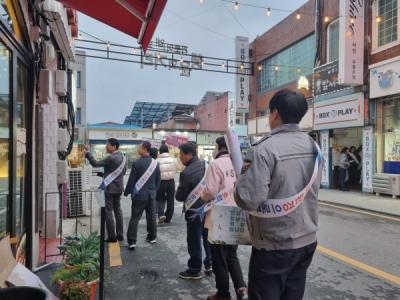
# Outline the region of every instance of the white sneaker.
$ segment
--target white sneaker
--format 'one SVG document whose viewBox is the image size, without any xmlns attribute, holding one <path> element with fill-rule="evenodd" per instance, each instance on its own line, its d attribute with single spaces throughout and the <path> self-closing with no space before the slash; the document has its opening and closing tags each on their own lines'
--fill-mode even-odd
<svg viewBox="0 0 400 300">
<path fill-rule="evenodd" d="M 156 239 L 150 239 L 146 238 L 146 242 L 150 243 L 151 244 L 155 244 L 156 243 Z"/>
<path fill-rule="evenodd" d="M 129 246 L 129 250 L 134 251 L 136 248 L 136 244 L 130 244 Z"/>
</svg>

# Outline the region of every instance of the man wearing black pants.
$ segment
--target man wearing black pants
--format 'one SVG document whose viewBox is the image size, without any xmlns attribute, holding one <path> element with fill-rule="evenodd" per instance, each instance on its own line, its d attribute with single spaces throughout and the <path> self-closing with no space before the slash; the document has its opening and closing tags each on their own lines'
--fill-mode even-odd
<svg viewBox="0 0 400 300">
<path fill-rule="evenodd" d="M 161 178 L 161 184 L 159 189 L 157 193 L 157 207 L 159 222 L 159 224 L 170 223 L 174 213 L 175 187 L 175 181 L 174 179 L 177 172 L 178 167 L 178 163 L 175 158 L 170 156 L 168 146 L 166 145 L 162 145 L 159 150 L 160 154 L 157 160 L 160 166 Z M 168 209 L 165 212 L 165 203 Z"/>
<path fill-rule="evenodd" d="M 127 196 L 131 193 L 132 205 L 132 213 L 127 233 L 127 238 L 130 250 L 135 250 L 136 246 L 138 225 L 144 211 L 146 211 L 147 233 L 146 242 L 152 244 L 156 243 L 157 228 L 156 221 L 156 205 L 155 201 L 157 189 L 159 188 L 160 182 L 160 171 L 158 163 L 154 159 L 150 157 L 151 144 L 145 140 L 139 147 L 138 150 L 140 157 L 132 166 L 131 172 L 125 190 L 124 195 Z M 142 182 L 142 186 L 138 189 L 137 182 Z M 151 167 L 153 163 L 155 167 L 152 171 Z M 141 180 L 147 176 L 146 180 Z"/>
<path fill-rule="evenodd" d="M 308 109 L 307 101 L 301 93 L 288 90 L 281 90 L 274 95 L 269 104 L 270 113 L 269 120 L 271 135 L 264 138 L 253 146 L 245 157 L 249 163 L 236 184 L 235 198 L 237 205 L 249 212 L 249 229 L 253 247 L 250 260 L 248 290 L 249 300 L 301 300 L 304 294 L 307 270 L 312 260 L 317 244 L 316 232 L 318 228 L 318 193 L 322 174 L 323 164 L 319 149 L 312 138 L 300 129 L 298 125 Z"/>
</svg>

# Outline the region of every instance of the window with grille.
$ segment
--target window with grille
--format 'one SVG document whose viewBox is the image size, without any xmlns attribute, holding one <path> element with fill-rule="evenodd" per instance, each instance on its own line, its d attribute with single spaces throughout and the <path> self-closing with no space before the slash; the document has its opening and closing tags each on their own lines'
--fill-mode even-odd
<svg viewBox="0 0 400 300">
<path fill-rule="evenodd" d="M 379 0 L 378 5 L 378 14 L 381 18 L 381 22 L 379 22 L 378 27 L 378 47 L 388 44 L 392 42 L 397 41 L 398 37 L 398 0 Z"/>
</svg>

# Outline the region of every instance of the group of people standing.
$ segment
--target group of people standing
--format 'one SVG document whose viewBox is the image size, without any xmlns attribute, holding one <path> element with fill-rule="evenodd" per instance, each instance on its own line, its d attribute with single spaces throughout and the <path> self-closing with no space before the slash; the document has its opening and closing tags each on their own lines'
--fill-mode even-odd
<svg viewBox="0 0 400 300">
<path fill-rule="evenodd" d="M 360 184 L 362 164 L 361 159 L 362 147 L 356 148 L 354 145 L 349 148 L 345 147 L 340 151 L 338 166 L 339 171 L 338 182 L 339 189 L 343 191 L 347 191 L 349 186 L 355 186 Z"/>
<path fill-rule="evenodd" d="M 301 93 L 283 90 L 274 95 L 269 104 L 271 134 L 260 141 L 247 153 L 240 177 L 235 171 L 225 138 L 221 137 L 217 139 L 213 162 L 209 165 L 197 157 L 197 143 L 189 142 L 180 146 L 180 160 L 185 167 L 180 176 L 175 198 L 182 203 L 186 222 L 187 245 L 189 257 L 186 270 L 178 274 L 180 278 L 194 280 L 202 278 L 202 265 L 206 274 L 214 273 L 217 292 L 207 297 L 207 300 L 220 300 L 231 299 L 229 283 L 232 278 L 237 299 L 247 298 L 257 300 L 297 300 L 303 298 L 307 272 L 317 245 L 316 233 L 318 226 L 318 205 L 317 196 L 321 178 L 322 162 L 319 148 L 309 136 L 301 130 L 298 124 L 306 113 L 308 108 L 307 101 Z M 120 194 L 131 195 L 132 203 L 132 212 L 127 235 L 129 249 L 134 250 L 136 246 L 138 223 L 144 211 L 146 212 L 147 228 L 147 241 L 152 244 L 156 243 L 157 230 L 156 210 L 158 210 L 159 224 L 172 222 L 175 187 L 174 179 L 177 167 L 176 159 L 169 157 L 167 145 L 160 146 L 158 158 L 150 143 L 145 141 L 139 147 L 140 158 L 133 163 L 131 172 L 125 190 L 122 179 L 126 170 L 126 160 L 118 150 L 118 141 L 109 138 L 106 147 L 111 156 L 100 162 L 94 160 L 87 147 L 86 156 L 92 165 L 105 167 L 103 186 L 106 197 L 106 217 L 108 242 L 123 241 L 122 213 L 120 206 Z M 224 201 L 224 205 L 238 206 L 246 212 L 252 248 L 247 286 L 244 279 L 237 253 L 238 245 L 215 244 L 208 241 L 208 230 L 213 222 L 209 210 L 203 218 L 197 214 L 199 208 L 214 201 L 221 191 L 233 190 Z M 271 203 L 277 209 L 275 204 L 292 199 L 297 199 L 288 213 L 282 213 L 273 217 L 257 213 L 260 206 Z M 300 202 L 297 193 L 303 194 Z M 205 259 L 201 256 L 204 247 Z M 165 202 L 168 208 L 164 214 Z M 116 228 L 114 223 L 113 214 L 116 220 Z"/>
</svg>

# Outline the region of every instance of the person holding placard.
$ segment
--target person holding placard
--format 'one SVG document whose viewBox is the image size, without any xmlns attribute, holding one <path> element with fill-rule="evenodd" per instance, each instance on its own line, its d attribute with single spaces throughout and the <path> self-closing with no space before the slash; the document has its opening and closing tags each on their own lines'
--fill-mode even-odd
<svg viewBox="0 0 400 300">
<path fill-rule="evenodd" d="M 323 160 L 318 146 L 311 137 L 300 129 L 299 124 L 308 109 L 307 101 L 301 93 L 288 90 L 281 90 L 274 95 L 269 104 L 270 113 L 269 118 L 269 123 L 272 130 L 271 134 L 256 143 L 246 156 L 249 165 L 238 179 L 234 196 L 238 206 L 247 211 L 250 216 L 248 220 L 252 247 L 249 271 L 248 294 L 250 300 L 299 300 L 303 298 L 305 286 L 307 270 L 311 263 L 317 245 L 318 213 L 318 202 L 317 198 L 321 180 Z"/>
</svg>

